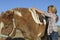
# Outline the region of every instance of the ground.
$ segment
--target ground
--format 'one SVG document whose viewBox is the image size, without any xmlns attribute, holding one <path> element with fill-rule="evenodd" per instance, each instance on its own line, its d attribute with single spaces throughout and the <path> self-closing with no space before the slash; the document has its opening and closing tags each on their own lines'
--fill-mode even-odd
<svg viewBox="0 0 60 40">
<path fill-rule="evenodd" d="M 60 35 L 60 26 L 58 29 L 59 37 Z M 60 36 L 59 39 L 60 40 Z"/>
</svg>

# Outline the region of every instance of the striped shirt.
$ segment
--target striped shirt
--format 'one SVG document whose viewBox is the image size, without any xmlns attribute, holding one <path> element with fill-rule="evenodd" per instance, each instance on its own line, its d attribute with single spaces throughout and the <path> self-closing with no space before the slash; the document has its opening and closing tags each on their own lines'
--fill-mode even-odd
<svg viewBox="0 0 60 40">
<path fill-rule="evenodd" d="M 56 16 L 57 18 L 56 14 L 52 13 L 45 13 L 46 16 L 51 17 L 47 20 L 49 20 L 49 23 L 47 31 L 48 35 L 50 35 L 50 33 L 54 32 L 52 31 L 57 32 L 58 30 L 58 29 L 56 25 Z"/>
</svg>

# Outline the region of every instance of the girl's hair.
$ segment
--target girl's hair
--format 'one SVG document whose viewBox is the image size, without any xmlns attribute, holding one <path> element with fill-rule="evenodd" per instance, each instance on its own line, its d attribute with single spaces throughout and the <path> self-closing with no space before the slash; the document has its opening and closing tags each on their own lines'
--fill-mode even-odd
<svg viewBox="0 0 60 40">
<path fill-rule="evenodd" d="M 55 6 L 54 5 L 50 5 L 49 7 L 48 5 L 48 11 L 51 6 L 51 10 L 53 14 L 54 13 L 57 14 L 57 10 Z M 54 11 L 53 9 L 54 7 Z"/>
<path fill-rule="evenodd" d="M 56 17 L 56 22 L 58 22 L 59 18 L 57 14 Z"/>
<path fill-rule="evenodd" d="M 57 10 L 55 6 L 52 5 L 48 6 L 48 11 L 50 6 L 51 8 L 52 13 L 55 13 L 56 15 L 56 22 L 58 22 L 59 16 L 58 18 L 57 11 Z M 54 11 L 53 9 L 54 7 Z"/>
</svg>

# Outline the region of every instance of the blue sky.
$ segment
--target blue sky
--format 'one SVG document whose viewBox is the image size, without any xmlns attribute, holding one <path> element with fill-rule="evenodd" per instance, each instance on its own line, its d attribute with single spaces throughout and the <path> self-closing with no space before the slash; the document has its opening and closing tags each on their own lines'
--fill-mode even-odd
<svg viewBox="0 0 60 40">
<path fill-rule="evenodd" d="M 10 9 L 17 8 L 15 7 L 27 8 L 34 7 L 39 9 L 40 10 L 46 11 L 47 13 L 47 8 L 49 5 L 53 5 L 56 6 L 58 12 L 57 15 L 59 16 L 59 20 L 57 24 L 58 25 L 60 25 L 60 0 L 0 0 L 0 14 L 3 10 L 4 12 Z"/>
</svg>

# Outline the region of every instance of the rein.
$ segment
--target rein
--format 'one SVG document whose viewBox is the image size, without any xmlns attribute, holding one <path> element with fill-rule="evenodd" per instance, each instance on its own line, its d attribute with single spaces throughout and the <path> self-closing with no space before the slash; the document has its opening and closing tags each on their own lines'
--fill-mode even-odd
<svg viewBox="0 0 60 40">
<path fill-rule="evenodd" d="M 11 36 L 13 33 L 16 27 L 15 23 L 15 19 L 11 19 L 13 20 L 13 29 L 12 31 L 9 35 L 5 35 L 0 33 L 0 37 L 6 37 L 4 38 L 10 37 L 11 37 Z M 2 25 L 1 24 L 1 26 L 2 26 Z"/>
</svg>

